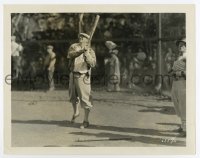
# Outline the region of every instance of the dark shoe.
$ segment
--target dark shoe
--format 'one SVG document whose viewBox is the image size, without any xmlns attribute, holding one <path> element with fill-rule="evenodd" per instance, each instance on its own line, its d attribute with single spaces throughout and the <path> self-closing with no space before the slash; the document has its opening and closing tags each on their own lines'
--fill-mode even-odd
<svg viewBox="0 0 200 158">
<path fill-rule="evenodd" d="M 89 127 L 89 122 L 84 121 L 80 127 L 82 129 Z"/>
<path fill-rule="evenodd" d="M 74 123 L 76 118 L 79 117 L 80 114 L 76 115 L 73 115 L 71 122 L 72 123 Z"/>
<path fill-rule="evenodd" d="M 171 131 L 180 133 L 184 130 L 180 127 Z"/>
<path fill-rule="evenodd" d="M 178 135 L 178 137 L 182 137 L 185 138 L 186 137 L 186 133 L 187 132 L 183 131 Z"/>
</svg>

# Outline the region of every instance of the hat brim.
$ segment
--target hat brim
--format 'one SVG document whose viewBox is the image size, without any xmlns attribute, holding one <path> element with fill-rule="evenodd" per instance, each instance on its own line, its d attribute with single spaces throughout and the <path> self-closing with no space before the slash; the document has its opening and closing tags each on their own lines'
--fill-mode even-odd
<svg viewBox="0 0 200 158">
<path fill-rule="evenodd" d="M 106 41 L 105 44 L 107 48 L 111 50 L 116 48 L 117 46 L 118 45 L 111 41 Z"/>
<path fill-rule="evenodd" d="M 84 33 L 80 33 L 79 36 L 79 37 L 83 37 L 87 39 L 91 38 L 90 37 L 90 36 Z"/>
</svg>

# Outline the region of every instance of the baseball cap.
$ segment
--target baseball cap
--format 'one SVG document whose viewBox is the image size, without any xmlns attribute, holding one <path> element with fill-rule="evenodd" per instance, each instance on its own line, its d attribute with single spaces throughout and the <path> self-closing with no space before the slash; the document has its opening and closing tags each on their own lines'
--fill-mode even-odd
<svg viewBox="0 0 200 158">
<path fill-rule="evenodd" d="M 89 39 L 90 37 L 88 34 L 84 33 L 80 33 L 79 36 L 80 38 L 81 36 L 86 38 Z"/>
<path fill-rule="evenodd" d="M 117 46 L 117 44 L 111 41 L 106 41 L 105 43 L 106 47 L 110 50 L 115 49 Z"/>
<path fill-rule="evenodd" d="M 48 45 L 47 48 L 48 49 L 53 49 L 53 46 L 52 45 Z"/>
</svg>

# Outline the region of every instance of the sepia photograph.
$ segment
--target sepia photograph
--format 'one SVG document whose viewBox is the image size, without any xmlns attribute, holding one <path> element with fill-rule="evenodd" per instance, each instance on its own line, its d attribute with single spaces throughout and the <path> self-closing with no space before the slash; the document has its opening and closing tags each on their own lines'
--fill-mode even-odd
<svg viewBox="0 0 200 158">
<path fill-rule="evenodd" d="M 194 14 L 194 5 L 183 5 L 176 9 L 176 5 L 166 6 L 162 5 L 148 6 L 138 5 L 122 6 L 120 10 L 118 5 L 108 6 L 100 6 L 95 12 L 92 6 L 74 6 L 74 9 L 67 5 L 61 7 L 48 5 L 32 7 L 30 4 L 26 6 L 6 5 L 4 9 L 7 27 L 4 36 L 6 42 L 5 57 L 4 86 L 5 98 L 5 135 L 6 148 L 11 149 L 28 148 L 32 154 L 30 147 L 35 149 L 34 153 L 38 148 L 50 151 L 64 147 L 75 150 L 79 148 L 91 150 L 94 146 L 98 152 L 98 147 L 106 147 L 102 151 L 111 149 L 108 147 L 132 147 L 132 149 L 126 148 L 132 155 L 137 147 L 147 149 L 149 154 L 158 147 L 161 153 L 174 154 L 177 149 L 177 154 L 186 153 L 195 153 L 195 97 L 191 93 L 195 94 L 194 71 L 194 59 L 195 53 L 194 44 L 194 32 L 193 28 L 194 18 L 189 17 Z M 116 148 L 118 154 L 122 148 Z M 170 153 L 164 149 L 172 149 Z M 143 154 L 141 149 L 140 154 Z"/>
</svg>

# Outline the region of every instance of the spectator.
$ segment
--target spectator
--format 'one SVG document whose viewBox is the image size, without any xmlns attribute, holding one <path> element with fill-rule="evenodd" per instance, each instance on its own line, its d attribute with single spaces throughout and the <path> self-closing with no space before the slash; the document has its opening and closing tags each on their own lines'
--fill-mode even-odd
<svg viewBox="0 0 200 158">
<path fill-rule="evenodd" d="M 132 81 L 132 77 L 134 73 L 134 59 L 131 47 L 128 47 L 127 57 L 128 67 L 128 88 L 131 88 L 133 83 L 132 83 L 131 79 Z"/>
<path fill-rule="evenodd" d="M 164 61 L 165 59 L 166 69 L 167 67 L 167 72 L 170 72 L 172 68 L 174 62 L 176 58 L 174 52 L 173 54 L 171 47 L 170 49 L 169 47 L 167 52 Z"/>
<path fill-rule="evenodd" d="M 116 50 L 117 45 L 111 41 L 106 41 L 106 43 L 105 43 L 109 50 L 110 56 L 110 57 L 107 62 L 106 64 L 108 64 L 109 73 L 108 76 L 108 80 L 107 91 L 120 91 L 120 76 L 121 78 L 120 73 L 120 65 L 119 60 L 117 56 L 118 52 L 117 48 Z"/>
<path fill-rule="evenodd" d="M 56 59 L 56 55 L 53 51 L 53 46 L 49 45 L 47 47 L 48 57 L 49 55 L 49 61 L 47 67 L 48 73 L 49 87 L 49 91 L 53 91 L 55 89 L 53 76 L 54 76 L 55 65 Z"/>
<path fill-rule="evenodd" d="M 18 78 L 21 65 L 21 58 L 20 53 L 23 49 L 22 45 L 19 43 L 19 45 L 16 41 L 16 36 L 12 36 L 11 39 L 11 49 L 12 65 L 13 69 L 12 73 L 16 73 L 15 74 L 14 78 Z"/>
</svg>

